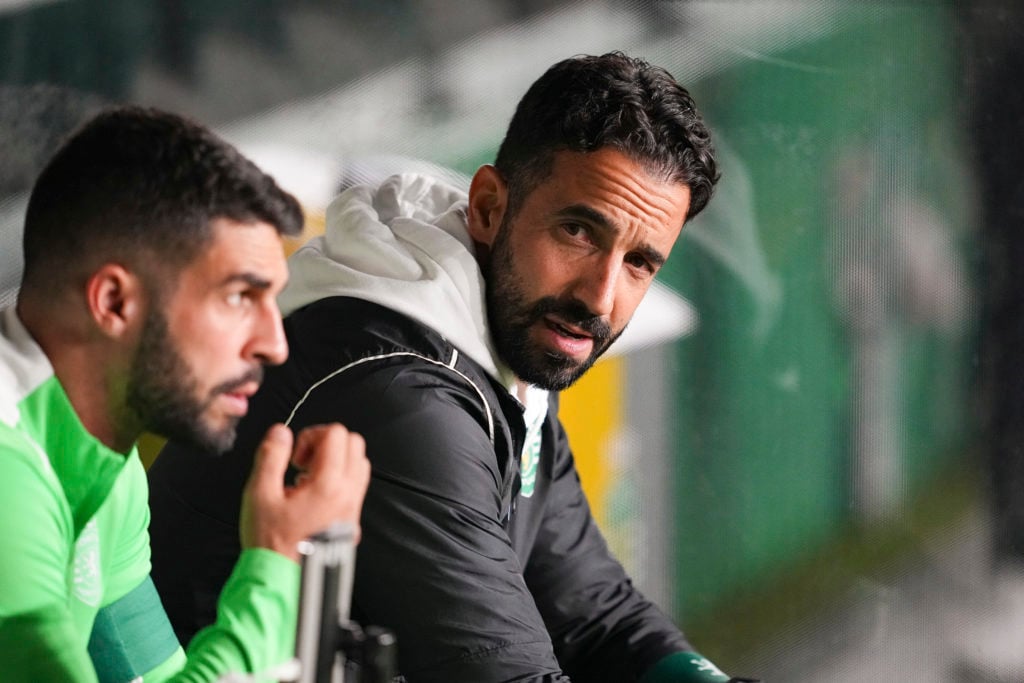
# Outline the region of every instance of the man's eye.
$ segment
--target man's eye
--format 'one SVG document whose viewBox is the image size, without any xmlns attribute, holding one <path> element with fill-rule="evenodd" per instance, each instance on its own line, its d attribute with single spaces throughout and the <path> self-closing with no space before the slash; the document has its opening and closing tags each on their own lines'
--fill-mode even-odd
<svg viewBox="0 0 1024 683">
<path fill-rule="evenodd" d="M 585 228 L 581 224 L 577 223 L 567 223 L 563 225 L 563 229 L 568 236 L 576 237 L 581 235 L 585 233 Z"/>
<path fill-rule="evenodd" d="M 242 292 L 232 292 L 227 295 L 226 300 L 229 306 L 235 307 L 239 307 L 245 302 L 245 298 Z"/>
<path fill-rule="evenodd" d="M 627 264 L 634 268 L 643 270 L 653 274 L 654 268 L 648 260 L 642 256 L 637 254 L 633 254 L 626 257 Z"/>
</svg>

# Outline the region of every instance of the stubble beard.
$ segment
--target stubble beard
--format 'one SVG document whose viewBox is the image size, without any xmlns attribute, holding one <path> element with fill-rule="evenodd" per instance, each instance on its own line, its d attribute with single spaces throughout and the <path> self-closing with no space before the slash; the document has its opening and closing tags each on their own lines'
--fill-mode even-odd
<svg viewBox="0 0 1024 683">
<path fill-rule="evenodd" d="M 591 313 L 584 303 L 576 299 L 559 299 L 550 295 L 531 302 L 526 300 L 521 281 L 514 270 L 512 249 L 508 239 L 510 226 L 506 216 L 492 247 L 486 270 L 486 295 L 487 311 L 492 338 L 499 356 L 519 379 L 549 391 L 560 391 L 569 387 L 583 375 L 621 334 L 624 329 L 614 333 L 604 319 Z M 588 357 L 582 361 L 538 347 L 530 338 L 530 328 L 548 314 L 553 314 L 584 331 L 593 338 L 593 347 Z"/>
<path fill-rule="evenodd" d="M 241 418 L 232 416 L 221 427 L 213 426 L 205 416 L 210 406 L 218 395 L 250 381 L 260 382 L 262 378 L 262 367 L 258 367 L 244 377 L 222 383 L 209 392 L 206 397 L 199 397 L 198 383 L 193 372 L 171 340 L 166 317 L 154 306 L 147 316 L 137 352 L 130 371 L 126 400 L 129 408 L 146 430 L 172 440 L 185 443 L 208 453 L 219 454 L 228 451 L 235 442 L 237 425 Z"/>
</svg>

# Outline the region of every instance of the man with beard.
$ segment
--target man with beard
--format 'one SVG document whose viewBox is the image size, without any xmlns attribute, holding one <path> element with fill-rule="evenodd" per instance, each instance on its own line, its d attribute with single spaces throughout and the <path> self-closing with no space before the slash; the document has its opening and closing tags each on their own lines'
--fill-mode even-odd
<svg viewBox="0 0 1024 683">
<path fill-rule="evenodd" d="M 170 444 L 151 472 L 155 578 L 178 632 L 187 634 L 214 618 L 212 595 L 230 567 L 238 493 L 251 464 L 247 452 L 264 425 L 281 420 L 297 426 L 338 419 L 364 435 L 374 471 L 367 497 L 352 603 L 353 618 L 396 630 L 400 670 L 408 681 L 725 681 L 729 678 L 697 653 L 671 621 L 641 595 L 609 551 L 591 516 L 558 415 L 557 391 L 570 386 L 621 333 L 676 241 L 684 222 L 705 207 L 718 176 L 708 132 L 687 91 L 661 69 L 617 53 L 560 61 L 538 80 L 521 100 L 494 164 L 478 169 L 467 195 L 436 179 L 410 174 L 395 175 L 377 187 L 355 186 L 328 208 L 326 233 L 300 249 L 291 260 L 292 281 L 280 298 L 293 355 L 285 365 L 272 369 L 241 429 L 237 450 L 214 464 L 182 444 Z"/>
<path fill-rule="evenodd" d="M 101 113 L 70 138 L 44 169 L 33 189 L 25 218 L 23 278 L 16 306 L 0 311 L 0 499 L 6 504 L 0 519 L 0 667 L 4 681 L 214 680 L 227 672 L 259 672 L 291 659 L 298 597 L 298 542 L 337 520 L 357 520 L 369 474 L 362 438 L 337 425 L 311 427 L 294 440 L 287 427 L 272 425 L 257 449 L 252 475 L 241 498 L 241 554 L 224 589 L 216 622 L 192 640 L 187 657 L 175 637 L 149 575 L 147 482 L 134 442 L 147 429 L 212 452 L 231 448 L 238 422 L 261 381 L 263 365 L 283 362 L 288 351 L 275 298 L 288 277 L 280 235 L 298 233 L 303 218 L 297 202 L 238 152 L 196 124 L 153 110 L 123 108 Z M 289 458 L 308 471 L 304 483 L 290 489 L 283 485 Z"/>
</svg>

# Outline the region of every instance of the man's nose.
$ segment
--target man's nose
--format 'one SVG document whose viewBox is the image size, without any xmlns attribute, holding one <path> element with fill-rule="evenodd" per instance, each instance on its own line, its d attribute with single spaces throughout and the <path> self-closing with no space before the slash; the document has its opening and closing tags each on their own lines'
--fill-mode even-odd
<svg viewBox="0 0 1024 683">
<path fill-rule="evenodd" d="M 264 307 L 256 327 L 253 332 L 253 338 L 250 348 L 251 355 L 264 364 L 271 365 L 279 365 L 287 359 L 288 353 L 288 344 L 283 328 L 282 318 L 276 303 L 271 302 Z"/>
<path fill-rule="evenodd" d="M 592 314 L 597 317 L 608 318 L 611 314 L 614 306 L 617 284 L 620 274 L 620 268 L 612 258 L 608 257 L 591 264 L 580 274 L 573 292 L 574 297 L 584 303 Z"/>
</svg>

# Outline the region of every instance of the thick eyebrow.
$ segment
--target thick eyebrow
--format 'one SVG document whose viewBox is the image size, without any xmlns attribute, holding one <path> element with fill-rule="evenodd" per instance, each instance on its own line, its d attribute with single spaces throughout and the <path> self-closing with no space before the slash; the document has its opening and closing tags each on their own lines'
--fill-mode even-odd
<svg viewBox="0 0 1024 683">
<path fill-rule="evenodd" d="M 614 235 L 620 232 L 618 227 L 602 213 L 591 207 L 583 204 L 574 204 L 557 211 L 555 215 L 559 217 L 580 219 L 603 231 L 609 232 Z M 654 247 L 646 243 L 642 243 L 632 250 L 638 252 L 656 268 L 660 268 L 665 262 L 667 257 Z"/>
<path fill-rule="evenodd" d="M 262 290 L 270 289 L 273 283 L 269 280 L 254 273 L 245 272 L 228 275 L 221 283 L 221 286 L 226 286 L 238 282 L 242 282 L 255 289 Z"/>
</svg>

